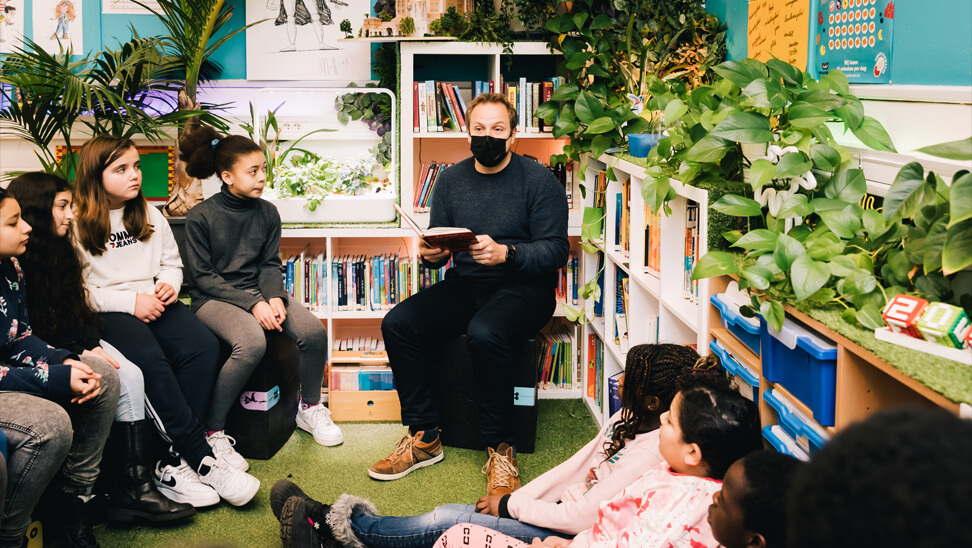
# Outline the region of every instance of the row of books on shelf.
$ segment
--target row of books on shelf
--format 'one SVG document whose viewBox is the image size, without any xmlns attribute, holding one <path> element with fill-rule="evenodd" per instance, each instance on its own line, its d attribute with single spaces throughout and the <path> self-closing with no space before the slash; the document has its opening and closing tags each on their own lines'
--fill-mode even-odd
<svg viewBox="0 0 972 548">
<path fill-rule="evenodd" d="M 687 203 L 684 241 L 685 247 L 684 254 L 683 291 L 683 297 L 693 302 L 697 302 L 699 295 L 699 282 L 692 279 L 692 274 L 699 257 L 700 242 L 699 221 L 699 204 L 691 201 Z"/>
<path fill-rule="evenodd" d="M 411 295 L 441 280 L 452 262 L 439 269 L 431 269 L 421 264 L 417 258 L 392 254 L 375 255 L 370 257 L 363 255 L 348 255 L 335 259 L 328 265 L 323 253 L 302 252 L 298 255 L 292 255 L 286 260 L 285 289 L 290 297 L 302 303 L 311 310 L 320 312 L 328 307 L 328 292 L 334 297 L 331 306 L 334 310 L 365 311 L 387 310 Z M 412 284 L 413 276 L 417 277 L 417 284 Z"/>
<path fill-rule="evenodd" d="M 622 191 L 616 194 L 616 206 L 614 244 L 616 250 L 625 258 L 629 257 L 630 251 L 630 203 L 631 181 L 630 176 L 622 182 Z"/>
<path fill-rule="evenodd" d="M 554 92 L 564 81 L 563 77 L 553 77 L 540 82 L 528 82 L 525 76 L 511 82 L 501 82 L 496 87 L 493 81 L 449 82 L 431 80 L 413 81 L 413 131 L 417 133 L 455 131 L 467 132 L 466 110 L 469 102 L 481 93 L 494 92 L 503 93 L 519 113 L 517 130 L 522 133 L 551 133 L 553 128 L 537 117 L 536 112 L 539 105 L 551 98 Z"/>
<path fill-rule="evenodd" d="M 647 205 L 645 205 L 645 240 L 644 273 L 656 276 L 660 276 L 661 264 L 661 217 L 657 213 L 653 213 Z"/>
<path fill-rule="evenodd" d="M 433 161 L 428 163 L 422 163 L 419 172 L 414 194 L 413 209 L 414 213 L 425 213 L 429 212 L 429 203 L 432 193 L 441 173 L 444 169 L 453 165 L 452 163 L 438 162 Z"/>
<path fill-rule="evenodd" d="M 571 255 L 569 258 L 567 265 L 558 271 L 558 284 L 556 290 L 556 297 L 557 301 L 574 305 L 578 304 L 580 265 L 580 259 L 576 256 Z"/>
<path fill-rule="evenodd" d="M 377 365 L 361 365 L 355 366 L 333 365 L 331 369 L 329 390 L 345 392 L 358 391 L 389 391 L 395 389 L 394 375 L 389 367 Z"/>
<path fill-rule="evenodd" d="M 394 390 L 395 386 L 393 373 L 388 365 L 388 358 L 383 339 L 379 337 L 360 336 L 336 339 L 332 347 L 329 380 L 330 378 L 329 391 L 363 391 Z"/>
<path fill-rule="evenodd" d="M 580 387 L 580 376 L 573 369 L 575 348 L 572 335 L 568 327 L 556 331 L 541 333 L 541 343 L 538 367 L 540 371 L 539 385 L 545 389 L 556 388 L 571 389 Z"/>
<path fill-rule="evenodd" d="M 627 321 L 629 301 L 628 295 L 629 287 L 629 277 L 623 270 L 617 270 L 616 275 L 614 327 L 614 340 L 615 344 L 619 345 L 622 353 L 626 353 L 628 350 L 629 339 L 628 332 L 628 321 Z"/>
<path fill-rule="evenodd" d="M 586 396 L 592 399 L 598 408 L 603 412 L 603 382 L 604 360 L 604 351 L 603 342 L 594 334 L 588 334 L 587 368 Z"/>
<path fill-rule="evenodd" d="M 414 194 L 413 209 L 414 213 L 429 213 L 430 199 L 433 191 L 443 170 L 453 165 L 452 163 L 431 161 L 427 163 L 422 163 L 418 171 Z M 548 167 L 564 188 L 567 198 L 569 208 L 573 208 L 573 171 L 572 166 L 559 163 L 553 166 L 548 165 L 538 159 L 526 156 Z"/>
</svg>

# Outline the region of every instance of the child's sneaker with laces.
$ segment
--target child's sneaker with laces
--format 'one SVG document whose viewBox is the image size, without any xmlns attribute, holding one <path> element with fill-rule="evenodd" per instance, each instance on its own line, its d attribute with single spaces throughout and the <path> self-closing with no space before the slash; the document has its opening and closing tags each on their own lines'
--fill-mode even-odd
<svg viewBox="0 0 972 548">
<path fill-rule="evenodd" d="M 232 468 L 226 460 L 205 456 L 199 467 L 198 474 L 201 482 L 215 489 L 219 496 L 234 506 L 242 506 L 251 500 L 259 489 L 260 483 L 258 479 L 245 472 Z"/>
<path fill-rule="evenodd" d="M 210 445 L 216 458 L 224 460 L 232 467 L 238 470 L 245 472 L 249 469 L 249 464 L 233 447 L 236 442 L 234 438 L 226 434 L 225 431 L 220 430 L 206 437 L 206 442 Z"/>
<path fill-rule="evenodd" d="M 330 410 L 321 403 L 305 408 L 299 408 L 297 413 L 296 420 L 297 426 L 313 435 L 315 441 L 320 444 L 326 446 L 334 446 L 343 443 L 343 434 L 341 430 L 332 420 Z"/>
<path fill-rule="evenodd" d="M 196 508 L 210 506 L 219 503 L 219 494 L 211 487 L 201 482 L 197 473 L 191 469 L 184 459 L 180 459 L 180 465 L 166 464 L 162 461 L 158 462 L 155 468 L 154 475 L 155 484 L 160 493 L 171 500 L 181 503 L 187 503 Z"/>
</svg>

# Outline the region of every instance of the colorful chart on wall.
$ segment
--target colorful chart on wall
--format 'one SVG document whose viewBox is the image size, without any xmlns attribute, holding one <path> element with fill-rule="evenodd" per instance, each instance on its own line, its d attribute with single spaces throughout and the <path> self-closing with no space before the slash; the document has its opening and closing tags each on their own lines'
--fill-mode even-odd
<svg viewBox="0 0 972 548">
<path fill-rule="evenodd" d="M 852 84 L 869 83 L 891 83 L 890 69 L 891 65 L 894 7 L 894 0 L 812 0 L 813 4 L 811 35 L 814 41 L 810 57 L 810 72 L 815 78 L 832 70 L 841 70 Z"/>
<path fill-rule="evenodd" d="M 151 14 L 151 12 L 147 7 L 160 13 L 161 11 L 156 0 L 139 0 L 138 4 L 132 0 L 102 0 L 102 14 Z M 139 4 L 143 4 L 145 7 Z"/>
<path fill-rule="evenodd" d="M 359 29 L 371 9 L 370 0 L 246 0 L 247 24 L 263 21 L 246 30 L 246 58 L 247 80 L 322 80 L 363 82 L 371 79 L 371 45 L 363 42 L 338 42 L 345 34 L 339 30 L 340 23 L 347 18 L 353 29 Z"/>
<path fill-rule="evenodd" d="M 33 0 L 32 6 L 33 40 L 42 48 L 51 53 L 58 53 L 63 49 L 71 48 L 76 54 L 84 53 L 83 36 L 83 0 Z"/>
<path fill-rule="evenodd" d="M 23 21 L 24 15 L 23 2 L 19 0 L 0 0 L 0 53 L 13 53 L 21 44 L 24 31 L 24 26 Z"/>
<path fill-rule="evenodd" d="M 803 70 L 806 69 L 808 45 L 808 32 L 810 17 L 810 2 L 817 0 L 750 0 L 749 5 L 748 36 L 748 56 L 764 62 L 775 57 L 785 61 Z"/>
<path fill-rule="evenodd" d="M 142 177 L 142 188 L 143 194 L 147 200 L 163 202 L 167 201 L 171 191 L 174 180 L 174 146 L 154 146 L 150 145 L 144 146 L 137 146 L 140 158 Z M 55 146 L 55 157 L 59 162 L 66 152 L 67 146 Z M 80 150 L 81 146 L 73 146 L 71 150 L 75 153 Z M 75 174 L 71 173 L 69 177 L 73 180 Z"/>
</svg>

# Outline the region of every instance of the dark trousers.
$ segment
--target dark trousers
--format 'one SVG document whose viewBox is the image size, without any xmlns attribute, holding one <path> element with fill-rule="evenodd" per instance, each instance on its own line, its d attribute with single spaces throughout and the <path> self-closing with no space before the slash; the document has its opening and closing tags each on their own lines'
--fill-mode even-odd
<svg viewBox="0 0 972 548">
<path fill-rule="evenodd" d="M 403 424 L 410 426 L 438 425 L 438 416 L 433 398 L 432 368 L 428 348 L 465 332 L 468 338 L 469 352 L 481 390 L 480 399 L 481 440 L 488 445 L 515 441 L 515 424 L 513 418 L 513 372 L 512 343 L 532 336 L 549 321 L 555 306 L 554 290 L 545 284 L 531 283 L 510 283 L 487 285 L 471 283 L 450 272 L 446 279 L 408 298 L 388 312 L 382 322 L 382 332 L 400 399 Z"/>
<path fill-rule="evenodd" d="M 219 367 L 219 341 L 183 303 L 177 302 L 168 306 L 159 319 L 146 324 L 132 315 L 124 313 L 103 313 L 104 325 L 103 338 L 120 351 L 142 370 L 149 409 L 178 453 L 186 460 L 193 469 L 197 469 L 203 458 L 212 455 L 202 423 L 208 411 Z"/>
</svg>

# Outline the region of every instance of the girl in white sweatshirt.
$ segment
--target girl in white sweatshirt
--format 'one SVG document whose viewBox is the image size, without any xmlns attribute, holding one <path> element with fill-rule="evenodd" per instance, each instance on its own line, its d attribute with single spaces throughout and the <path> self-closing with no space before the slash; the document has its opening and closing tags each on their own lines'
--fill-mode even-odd
<svg viewBox="0 0 972 548">
<path fill-rule="evenodd" d="M 201 421 L 207 412 L 218 368 L 219 348 L 217 339 L 177 297 L 182 281 L 182 262 L 169 224 L 157 209 L 148 205 L 142 194 L 139 153 L 130 139 L 100 135 L 85 144 L 80 151 L 77 175 L 77 242 L 85 273 L 85 280 L 92 307 L 103 318 L 103 338 L 134 362 L 143 372 L 147 405 L 164 435 L 172 443 L 173 455 L 159 462 L 155 470 L 156 485 L 166 497 L 198 507 L 219 503 L 220 496 L 237 507 L 251 500 L 260 486 L 258 480 L 217 457 L 208 443 Z"/>
</svg>

